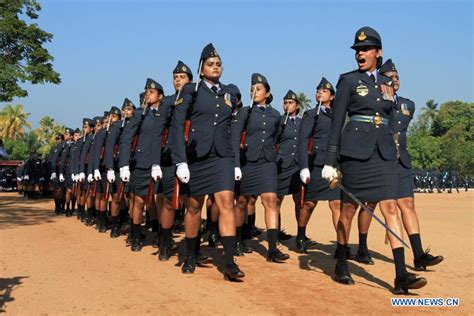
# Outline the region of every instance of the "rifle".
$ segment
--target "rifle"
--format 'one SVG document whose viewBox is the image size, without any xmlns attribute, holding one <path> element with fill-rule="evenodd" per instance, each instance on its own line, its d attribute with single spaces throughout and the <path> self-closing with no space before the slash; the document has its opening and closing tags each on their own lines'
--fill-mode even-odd
<svg viewBox="0 0 474 316">
<path fill-rule="evenodd" d="M 248 125 L 250 117 L 252 112 L 254 100 L 256 92 L 256 90 L 255 88 L 251 98 L 251 104 L 249 109 L 244 123 L 244 127 L 241 133 L 240 140 L 240 148 L 241 150 L 245 148 L 246 136 L 246 129 Z"/>
<path fill-rule="evenodd" d="M 184 136 L 185 144 L 187 145 L 189 138 L 189 133 L 191 124 L 191 120 L 190 120 L 194 103 L 196 101 L 198 89 L 201 81 L 200 73 L 203 61 L 201 59 L 199 66 L 197 73 L 198 73 L 198 80 L 196 84 L 193 99 L 187 110 L 187 117 L 185 121 L 184 128 Z M 173 193 L 172 192 L 171 207 L 174 209 L 180 209 L 180 183 L 179 179 L 175 174 L 174 178 Z M 175 101 L 175 107 L 178 99 L 177 97 Z"/>
<path fill-rule="evenodd" d="M 111 114 L 108 119 L 105 137 L 101 148 L 101 153 L 99 157 L 99 164 L 100 166 L 100 161 L 103 160 L 105 153 L 105 146 L 107 138 L 109 131 L 111 120 Z M 107 201 L 109 197 L 109 193 L 110 189 L 109 181 L 107 179 L 102 198 L 103 201 Z"/>
<path fill-rule="evenodd" d="M 311 157 L 313 153 L 314 141 L 313 135 L 315 130 L 320 113 L 321 105 L 321 101 L 319 101 L 316 115 L 314 121 L 310 136 L 310 140 L 309 140 L 307 149 L 309 158 Z M 300 188 L 300 200 L 299 202 L 301 209 L 304 205 L 304 201 L 306 190 L 306 184 L 308 183 L 303 183 Z"/>
</svg>

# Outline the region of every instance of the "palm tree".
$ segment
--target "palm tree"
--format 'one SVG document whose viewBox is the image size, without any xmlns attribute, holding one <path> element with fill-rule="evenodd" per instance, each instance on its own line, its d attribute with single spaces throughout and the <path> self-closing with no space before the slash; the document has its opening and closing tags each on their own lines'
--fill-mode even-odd
<svg viewBox="0 0 474 316">
<path fill-rule="evenodd" d="M 50 149 L 55 142 L 55 138 L 57 133 L 64 133 L 64 126 L 56 123 L 54 119 L 49 116 L 43 116 L 39 122 L 40 126 L 35 130 L 35 134 L 39 143 L 41 146 L 39 150 L 40 154 L 44 155 L 48 153 Z"/>
<path fill-rule="evenodd" d="M 427 131 L 430 130 L 437 115 L 439 110 L 438 105 L 433 99 L 429 99 L 426 103 L 426 107 L 422 108 L 421 113 L 420 119 L 420 123 Z"/>
<path fill-rule="evenodd" d="M 30 124 L 27 120 L 30 114 L 25 112 L 22 105 L 14 105 L 10 104 L 6 105 L 0 113 L 0 137 L 7 139 L 15 139 L 22 136 L 25 132 L 25 128 L 31 128 Z"/>
<path fill-rule="evenodd" d="M 301 109 L 301 113 L 299 114 L 303 114 L 304 112 L 305 111 L 311 109 L 311 100 L 307 98 L 307 96 L 302 92 L 301 92 L 297 94 L 297 98 L 299 101 L 299 105 Z"/>
</svg>

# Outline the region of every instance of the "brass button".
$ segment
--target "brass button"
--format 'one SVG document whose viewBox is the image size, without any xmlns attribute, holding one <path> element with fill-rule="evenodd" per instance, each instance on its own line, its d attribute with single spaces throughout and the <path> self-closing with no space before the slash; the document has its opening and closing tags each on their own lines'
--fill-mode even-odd
<svg viewBox="0 0 474 316">
<path fill-rule="evenodd" d="M 296 148 L 296 145 L 293 145 L 294 148 Z"/>
<path fill-rule="evenodd" d="M 213 125 L 217 125 L 217 122 L 214 122 Z"/>
<path fill-rule="evenodd" d="M 398 121 L 398 124 L 401 124 L 401 121 Z"/>
<path fill-rule="evenodd" d="M 375 85 L 375 88 L 378 88 L 378 85 Z"/>
<path fill-rule="evenodd" d="M 267 131 L 263 131 L 263 134 L 267 133 L 265 132 Z"/>
<path fill-rule="evenodd" d="M 192 129 L 192 132 L 195 132 L 195 129 Z"/>
<path fill-rule="evenodd" d="M 399 113 L 399 110 L 397 110 L 397 113 Z"/>
<path fill-rule="evenodd" d="M 263 142 L 266 140 L 262 139 L 262 143 Z"/>
<path fill-rule="evenodd" d="M 215 117 L 218 117 L 218 114 L 216 112 Z"/>
<path fill-rule="evenodd" d="M 294 137 L 295 141 L 297 138 L 298 137 Z"/>
<path fill-rule="evenodd" d="M 375 99 L 378 101 L 380 101 L 380 98 Z"/>
<path fill-rule="evenodd" d="M 265 114 L 263 114 L 262 117 L 265 118 Z"/>
<path fill-rule="evenodd" d="M 263 122 L 263 125 L 266 125 L 266 122 Z"/>
<path fill-rule="evenodd" d="M 218 97 L 219 96 L 215 96 L 216 100 Z"/>
<path fill-rule="evenodd" d="M 296 153 L 292 153 L 292 156 L 296 155 L 294 154 Z"/>
<path fill-rule="evenodd" d="M 221 105 L 217 104 L 216 107 L 219 107 Z"/>
</svg>

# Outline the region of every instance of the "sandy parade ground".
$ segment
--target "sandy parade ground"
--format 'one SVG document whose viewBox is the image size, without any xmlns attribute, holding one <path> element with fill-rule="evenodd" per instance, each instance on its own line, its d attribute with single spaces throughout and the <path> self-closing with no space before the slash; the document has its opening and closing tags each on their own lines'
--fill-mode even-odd
<svg viewBox="0 0 474 316">
<path fill-rule="evenodd" d="M 80 223 L 76 218 L 55 215 L 52 200 L 29 201 L 16 193 L 0 193 L 0 312 L 17 315 L 94 314 L 248 314 L 310 315 L 333 314 L 387 314 L 442 313 L 469 315 L 474 313 L 473 298 L 473 231 L 474 191 L 449 194 L 416 194 L 416 204 L 421 223 L 423 246 L 436 255 L 442 254 L 445 258 L 444 262 L 420 274 L 428 278 L 428 285 L 409 297 L 420 298 L 459 298 L 459 307 L 393 307 L 391 303 L 394 272 L 390 247 L 384 244 L 384 230 L 373 220 L 368 241 L 376 265 L 368 266 L 351 261 L 348 266 L 356 283 L 353 287 L 337 284 L 331 278 L 334 272 L 335 235 L 327 202 L 318 206 L 307 229 L 307 235 L 319 244 L 307 254 L 300 255 L 294 252 L 294 237 L 280 246 L 291 255 L 290 259 L 286 264 L 266 263 L 265 258 L 267 244 L 262 234 L 259 241 L 253 240 L 254 253 L 237 258 L 237 263 L 247 275 L 243 282 L 226 282 L 220 270 L 223 263 L 222 248 L 207 248 L 207 242 L 202 245 L 203 251 L 215 258 L 213 264 L 198 268 L 193 275 L 182 275 L 177 255 L 166 262 L 158 262 L 155 249 L 150 246 L 152 235 L 148 235 L 141 253 L 134 253 L 124 244 L 125 236 L 114 239 Z M 296 228 L 291 199 L 286 198 L 282 210 L 283 226 L 288 233 L 295 235 Z M 263 227 L 263 209 L 257 201 L 257 227 Z M 406 250 L 407 265 L 412 268 L 414 259 L 410 250 Z M 175 237 L 180 247 L 180 254 L 184 252 L 183 234 Z M 353 225 L 351 243 L 357 243 L 357 225 Z"/>
</svg>

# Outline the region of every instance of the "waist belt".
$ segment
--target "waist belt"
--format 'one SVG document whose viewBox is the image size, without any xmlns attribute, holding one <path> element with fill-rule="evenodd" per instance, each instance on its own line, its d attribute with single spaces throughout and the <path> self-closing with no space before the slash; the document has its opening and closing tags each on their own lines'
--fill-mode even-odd
<svg viewBox="0 0 474 316">
<path fill-rule="evenodd" d="M 384 118 L 379 115 L 370 116 L 364 115 L 354 115 L 350 117 L 351 122 L 352 121 L 361 122 L 372 123 L 375 125 L 388 125 L 388 119 Z"/>
</svg>

